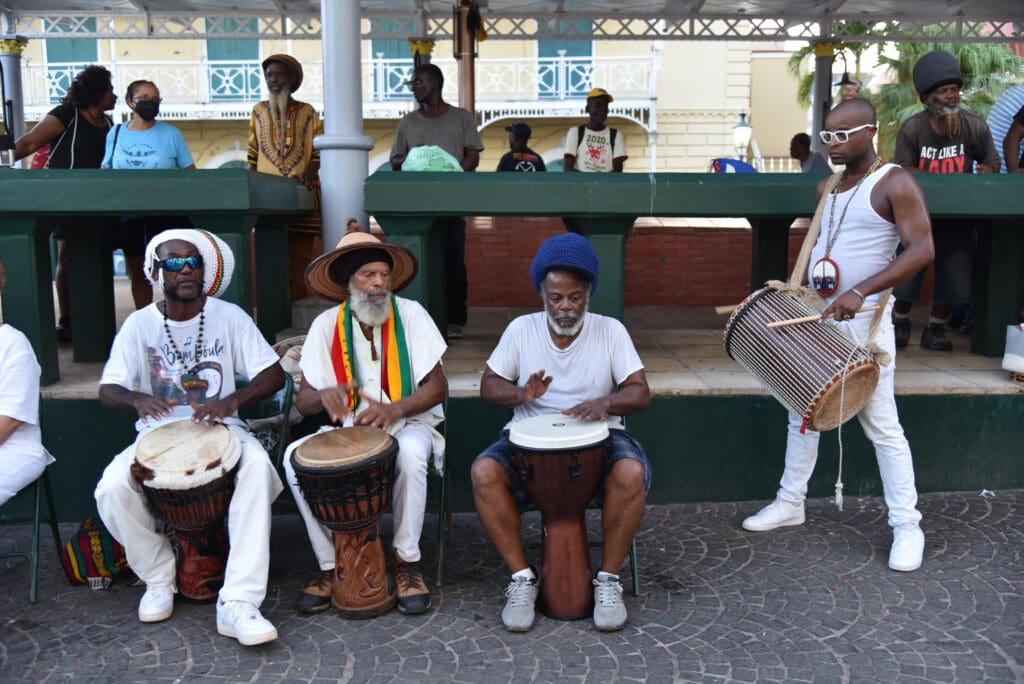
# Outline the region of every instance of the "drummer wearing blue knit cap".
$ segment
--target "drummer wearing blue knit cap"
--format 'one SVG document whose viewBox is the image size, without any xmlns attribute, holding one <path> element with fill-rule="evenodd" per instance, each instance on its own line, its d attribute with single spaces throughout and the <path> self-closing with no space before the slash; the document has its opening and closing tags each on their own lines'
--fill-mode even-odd
<svg viewBox="0 0 1024 684">
<path fill-rule="evenodd" d="M 588 312 L 590 298 L 598 283 L 599 263 L 595 250 L 583 236 L 566 232 L 542 243 L 531 267 L 532 280 L 541 297 L 544 311 L 518 317 L 508 326 L 488 360 L 481 385 L 482 399 L 513 410 L 513 417 L 495 443 L 476 457 L 471 470 L 476 508 L 484 526 L 511 573 L 502 620 L 507 631 L 525 632 L 533 627 L 540 577 L 528 564 L 520 534 L 520 513 L 530 502 L 516 463 L 509 429 L 525 420 L 550 414 L 563 415 L 589 425 L 607 424 L 611 439 L 601 475 L 603 491 L 602 523 L 604 542 L 600 569 L 592 580 L 594 598 L 593 623 L 599 631 L 617 631 L 626 624 L 627 614 L 618 573 L 644 515 L 646 495 L 651 483 L 651 468 L 644 450 L 623 425 L 622 417 L 644 410 L 651 400 L 643 364 L 624 326 L 616 319 Z"/>
</svg>

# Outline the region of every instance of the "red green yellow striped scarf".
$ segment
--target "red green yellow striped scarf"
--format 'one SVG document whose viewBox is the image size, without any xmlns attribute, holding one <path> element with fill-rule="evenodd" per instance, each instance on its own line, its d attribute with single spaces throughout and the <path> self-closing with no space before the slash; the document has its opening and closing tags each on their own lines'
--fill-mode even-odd
<svg viewBox="0 0 1024 684">
<path fill-rule="evenodd" d="M 381 387 L 392 403 L 410 394 L 413 389 L 412 374 L 404 328 L 398 313 L 394 295 L 390 297 L 391 315 L 382 327 L 382 368 Z M 353 384 L 353 389 L 349 397 L 349 410 L 354 411 L 360 400 L 358 389 L 360 382 L 355 373 L 355 367 L 352 362 L 354 350 L 353 345 L 353 322 L 350 308 L 347 301 L 340 306 L 331 351 L 332 362 L 338 384 Z"/>
</svg>

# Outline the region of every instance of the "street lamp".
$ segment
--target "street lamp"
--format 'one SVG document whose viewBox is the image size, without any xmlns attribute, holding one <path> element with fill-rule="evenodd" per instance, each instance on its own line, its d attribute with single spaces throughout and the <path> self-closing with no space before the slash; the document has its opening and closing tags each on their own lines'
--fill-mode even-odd
<svg viewBox="0 0 1024 684">
<path fill-rule="evenodd" d="M 745 161 L 747 154 L 747 149 L 750 143 L 752 136 L 752 128 L 746 119 L 747 113 L 741 113 L 739 122 L 733 128 L 733 137 L 734 145 L 738 159 Z"/>
</svg>

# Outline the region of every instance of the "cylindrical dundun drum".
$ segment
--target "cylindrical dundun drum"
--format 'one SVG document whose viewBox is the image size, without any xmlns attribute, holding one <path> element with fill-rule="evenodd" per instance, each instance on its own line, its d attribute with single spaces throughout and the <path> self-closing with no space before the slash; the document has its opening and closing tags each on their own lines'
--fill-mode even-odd
<svg viewBox="0 0 1024 684">
<path fill-rule="evenodd" d="M 753 293 L 736 308 L 725 328 L 724 343 L 728 355 L 745 367 L 790 411 L 803 418 L 805 426 L 816 431 L 831 430 L 855 416 L 869 399 L 877 384 L 880 369 L 868 350 L 855 344 L 834 325 L 821 321 L 769 328 L 768 323 L 819 314 L 790 293 L 766 287 Z"/>
<path fill-rule="evenodd" d="M 511 427 L 509 438 L 515 452 L 516 467 L 526 492 L 541 513 L 544 531 L 541 595 L 541 609 L 548 617 L 569 620 L 590 616 L 593 611 L 593 589 L 585 520 L 586 507 L 597 491 L 601 482 L 605 457 L 610 444 L 610 434 L 606 422 L 585 422 L 559 414 L 549 414 L 519 421 Z"/>
<path fill-rule="evenodd" d="M 198 601 L 213 600 L 223 584 L 229 542 L 223 524 L 235 486 L 235 477 L 241 454 L 241 444 L 236 435 L 224 425 L 198 424 L 184 420 L 160 426 L 143 436 L 137 446 L 132 471 L 158 517 L 175 530 L 177 565 L 176 582 L 179 595 Z"/>
<path fill-rule="evenodd" d="M 298 483 L 315 517 L 334 532 L 335 566 L 331 603 L 341 616 L 353 619 L 371 618 L 385 613 L 396 605 L 397 595 L 393 578 L 388 574 L 385 554 L 379 535 L 379 520 L 389 502 L 398 448 L 397 443 L 389 434 L 376 428 L 359 426 L 332 430 L 314 435 L 298 446 L 292 454 L 291 461 Z"/>
</svg>

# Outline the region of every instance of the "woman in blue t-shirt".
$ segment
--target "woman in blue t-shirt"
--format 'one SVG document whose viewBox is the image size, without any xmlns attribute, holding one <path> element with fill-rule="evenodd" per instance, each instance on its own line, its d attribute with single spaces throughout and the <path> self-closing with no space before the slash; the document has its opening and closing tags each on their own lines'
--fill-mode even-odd
<svg viewBox="0 0 1024 684">
<path fill-rule="evenodd" d="M 156 120 L 162 100 L 157 86 L 149 80 L 135 80 L 126 89 L 126 103 L 133 112 L 130 120 L 111 129 L 107 136 L 102 168 L 115 169 L 195 169 L 194 161 L 182 134 L 176 127 Z M 123 249 L 135 307 L 140 309 L 152 302 L 152 287 L 143 274 L 143 255 L 146 244 L 156 234 L 169 227 L 192 227 L 187 218 L 179 216 L 124 216 L 118 223 L 114 238 L 114 247 Z"/>
</svg>

